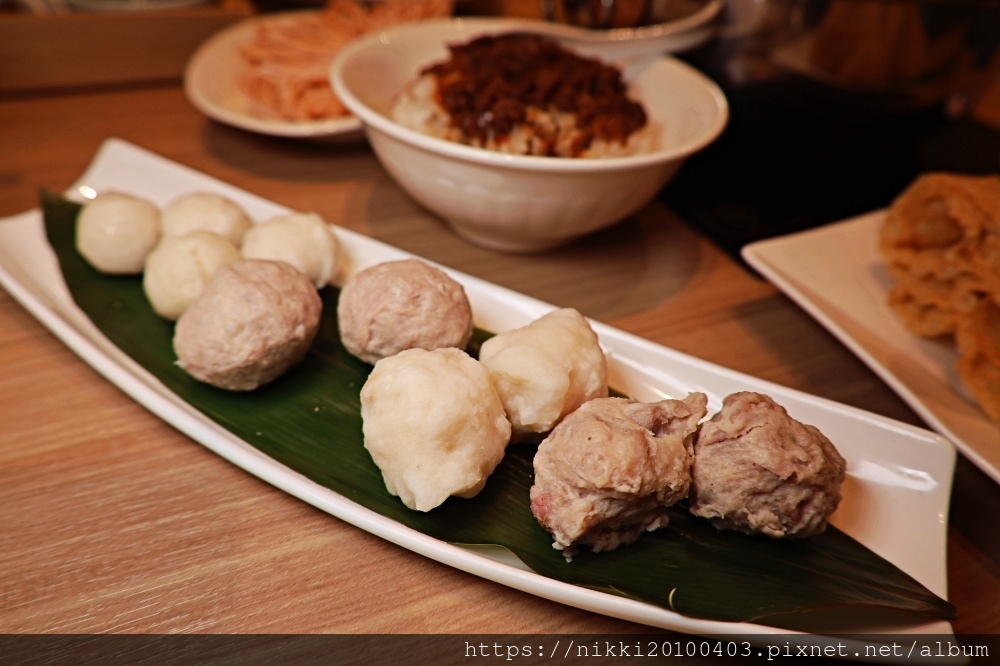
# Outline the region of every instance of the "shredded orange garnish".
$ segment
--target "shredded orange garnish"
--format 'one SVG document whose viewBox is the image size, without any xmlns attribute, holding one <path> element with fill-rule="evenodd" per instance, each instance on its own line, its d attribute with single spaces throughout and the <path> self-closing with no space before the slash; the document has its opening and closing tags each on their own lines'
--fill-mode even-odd
<svg viewBox="0 0 1000 666">
<path fill-rule="evenodd" d="M 332 0 L 322 11 L 280 15 L 260 20 L 252 38 L 239 51 L 245 66 L 239 77 L 240 89 L 266 113 L 275 114 L 287 120 L 304 121 L 341 117 L 349 114 L 329 85 L 328 74 L 329 65 L 336 53 L 351 40 L 366 33 L 400 23 L 449 16 L 453 9 L 453 0 L 381 0 L 371 3 L 363 3 L 356 0 Z"/>
</svg>

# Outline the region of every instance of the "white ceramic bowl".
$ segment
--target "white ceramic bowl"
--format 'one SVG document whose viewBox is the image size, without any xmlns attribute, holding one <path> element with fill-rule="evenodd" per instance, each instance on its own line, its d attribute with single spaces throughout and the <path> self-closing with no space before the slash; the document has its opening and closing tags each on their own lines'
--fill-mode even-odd
<svg viewBox="0 0 1000 666">
<path fill-rule="evenodd" d="M 563 158 L 509 155 L 450 142 L 403 127 L 389 118 L 389 111 L 405 85 L 416 78 L 424 66 L 448 57 L 448 44 L 466 42 L 478 35 L 523 30 L 547 31 L 546 22 L 488 19 L 452 19 L 404 25 L 364 37 L 345 47 L 330 66 L 333 89 L 352 113 L 362 120 L 368 140 L 385 169 L 419 204 L 442 218 L 460 235 L 477 244 L 504 251 L 529 252 L 553 248 L 578 237 L 619 222 L 648 203 L 674 175 L 685 159 L 717 138 L 728 120 L 727 101 L 717 86 L 694 69 L 674 59 L 657 55 L 623 68 L 624 75 L 660 132 L 659 147 L 655 152 L 616 158 Z M 552 26 L 556 37 L 566 26 Z"/>
</svg>

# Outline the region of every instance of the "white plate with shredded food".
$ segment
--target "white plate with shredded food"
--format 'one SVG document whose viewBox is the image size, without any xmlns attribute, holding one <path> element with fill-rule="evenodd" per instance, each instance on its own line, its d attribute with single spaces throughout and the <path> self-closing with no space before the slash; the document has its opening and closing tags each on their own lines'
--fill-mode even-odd
<svg viewBox="0 0 1000 666">
<path fill-rule="evenodd" d="M 885 213 L 880 211 L 853 219 L 794 234 L 752 243 L 742 250 L 745 260 L 816 319 L 860 358 L 936 431 L 951 439 L 965 456 L 991 478 L 1000 484 L 1000 426 L 990 420 L 964 388 L 955 367 L 958 356 L 953 344 L 923 338 L 911 332 L 889 307 L 888 296 L 892 281 L 878 249 L 878 235 Z"/>
<path fill-rule="evenodd" d="M 276 107 L 267 104 L 263 92 L 254 93 L 244 85 L 244 78 L 252 68 L 242 54 L 244 49 L 250 47 L 259 30 L 283 21 L 307 19 L 319 16 L 320 12 L 294 12 L 250 18 L 223 29 L 206 40 L 195 52 L 186 67 L 184 75 L 184 88 L 189 101 L 205 115 L 222 123 L 256 133 L 281 137 L 350 142 L 362 141 L 363 137 L 360 121 L 345 110 L 341 115 L 328 117 L 296 118 L 280 113 Z M 311 83 L 309 72 L 303 72 L 298 92 L 303 94 L 309 86 L 328 87 L 326 71 L 323 67 L 319 83 Z M 286 96 L 286 106 L 294 107 L 295 83 L 289 77 L 279 93 Z"/>
<path fill-rule="evenodd" d="M 203 4 L 209 0 L 69 0 L 67 4 L 81 9 L 103 11 L 132 11 L 136 12 L 178 8 Z"/>
<path fill-rule="evenodd" d="M 842 636 L 869 632 L 877 643 L 877 632 L 951 637 L 953 630 L 947 621 L 919 621 L 897 626 L 871 625 L 857 614 L 840 621 L 838 636 L 792 632 L 758 624 L 711 621 L 684 616 L 665 608 L 561 582 L 532 572 L 505 551 L 459 547 L 430 537 L 368 509 L 282 465 L 197 411 L 109 341 L 76 305 L 64 281 L 56 255 L 47 242 L 41 210 L 34 210 L 0 221 L 0 285 L 80 357 L 143 406 L 218 455 L 280 489 L 340 519 L 419 554 L 492 581 L 571 606 L 659 628 L 699 635 L 743 636 L 754 644 L 846 644 L 864 652 L 864 646 Z M 641 400 L 656 400 L 697 390 L 708 394 L 710 410 L 717 411 L 724 396 L 740 389 L 770 394 L 795 418 L 816 425 L 836 443 L 848 463 L 843 502 L 831 522 L 945 599 L 947 595 L 946 542 L 948 507 L 955 456 L 954 448 L 937 434 L 712 365 L 597 322 L 592 323 L 608 356 L 611 384 Z M 289 211 L 283 207 L 117 139 L 108 139 L 67 196 L 79 202 L 111 189 L 140 196 L 160 206 L 187 192 L 212 191 L 238 203 L 256 221 Z M 478 326 L 495 332 L 521 326 L 552 310 L 554 306 L 445 268 L 468 292 Z M 337 232 L 354 270 L 413 255 L 339 227 Z"/>
</svg>

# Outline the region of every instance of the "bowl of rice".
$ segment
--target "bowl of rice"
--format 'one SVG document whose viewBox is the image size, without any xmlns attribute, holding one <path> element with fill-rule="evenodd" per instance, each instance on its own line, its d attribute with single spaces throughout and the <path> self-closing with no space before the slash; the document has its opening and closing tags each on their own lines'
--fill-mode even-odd
<svg viewBox="0 0 1000 666">
<path fill-rule="evenodd" d="M 420 205 L 442 219 L 455 233 L 478 245 L 505 252 L 537 252 L 561 246 L 577 238 L 618 223 L 644 207 L 668 183 L 688 157 L 714 141 L 728 121 L 728 104 L 714 82 L 682 62 L 659 54 L 614 64 L 592 54 L 575 53 L 573 45 L 560 42 L 562 28 L 542 21 L 484 18 L 435 20 L 394 27 L 359 39 L 346 46 L 331 64 L 331 84 L 344 105 L 362 121 L 368 141 L 384 169 Z"/>
</svg>

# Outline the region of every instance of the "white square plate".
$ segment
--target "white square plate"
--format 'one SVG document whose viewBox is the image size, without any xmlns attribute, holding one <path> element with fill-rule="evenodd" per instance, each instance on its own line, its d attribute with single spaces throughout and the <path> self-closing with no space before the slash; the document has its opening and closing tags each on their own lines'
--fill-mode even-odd
<svg viewBox="0 0 1000 666">
<path fill-rule="evenodd" d="M 745 260 L 824 326 L 863 361 L 935 430 L 950 439 L 966 457 L 1000 484 L 1000 427 L 989 419 L 964 389 L 954 365 L 959 355 L 952 344 L 920 337 L 908 330 L 887 305 L 888 294 L 892 281 L 878 249 L 878 235 L 885 213 L 875 212 L 864 216 L 806 231 L 750 244 L 742 250 Z"/>
</svg>

